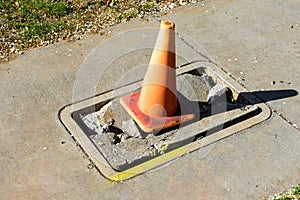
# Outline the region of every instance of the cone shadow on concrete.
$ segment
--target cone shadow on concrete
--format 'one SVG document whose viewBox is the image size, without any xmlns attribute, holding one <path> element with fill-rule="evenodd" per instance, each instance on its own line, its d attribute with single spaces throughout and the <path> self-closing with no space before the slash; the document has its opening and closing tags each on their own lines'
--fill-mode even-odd
<svg viewBox="0 0 300 200">
<path fill-rule="evenodd" d="M 298 92 L 296 90 L 292 89 L 287 89 L 283 90 L 274 90 L 256 91 L 250 93 L 258 97 L 259 99 L 260 100 L 265 103 L 266 102 L 282 99 L 291 97 L 299 95 L 298 94 Z M 245 93 L 240 93 L 240 94 L 238 98 L 239 101 L 240 96 L 246 96 L 250 94 Z"/>
</svg>

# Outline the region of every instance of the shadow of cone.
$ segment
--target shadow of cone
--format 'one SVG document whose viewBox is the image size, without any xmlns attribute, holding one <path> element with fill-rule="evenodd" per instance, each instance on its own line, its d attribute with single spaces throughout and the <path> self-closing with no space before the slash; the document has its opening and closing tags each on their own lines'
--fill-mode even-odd
<svg viewBox="0 0 300 200">
<path fill-rule="evenodd" d="M 191 111 L 187 114 L 181 115 L 177 115 L 179 107 L 182 110 L 189 110 L 183 103 L 178 101 L 176 87 L 176 66 L 175 43 L 175 24 L 170 21 L 162 21 L 157 39 L 143 83 L 141 90 L 130 95 L 124 96 L 120 99 L 120 103 L 137 123 L 144 132 L 152 132 L 171 127 L 190 120 L 196 116 Z"/>
</svg>

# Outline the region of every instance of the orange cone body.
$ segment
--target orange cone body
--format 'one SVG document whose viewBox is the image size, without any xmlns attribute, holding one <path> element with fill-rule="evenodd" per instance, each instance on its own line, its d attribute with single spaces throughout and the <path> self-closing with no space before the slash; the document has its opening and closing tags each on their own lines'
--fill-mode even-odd
<svg viewBox="0 0 300 200">
<path fill-rule="evenodd" d="M 177 98 L 176 85 L 176 77 L 175 32 L 175 24 L 170 21 L 162 21 L 158 36 L 142 86 L 141 90 L 131 94 L 121 97 L 120 102 L 133 119 L 134 119 L 143 131 L 150 132 L 161 130 L 161 129 L 171 127 L 190 120 L 196 117 L 184 103 L 180 103 L 180 115 L 176 116 L 179 107 Z"/>
<path fill-rule="evenodd" d="M 162 21 L 160 30 L 158 36 L 150 61 L 148 69 L 145 76 L 138 103 L 139 108 L 145 113 L 150 115 L 155 116 L 161 117 L 170 116 L 176 112 L 177 108 L 176 85 L 176 72 L 175 70 L 176 66 L 175 49 L 175 30 L 174 32 L 175 24 L 170 21 Z"/>
</svg>

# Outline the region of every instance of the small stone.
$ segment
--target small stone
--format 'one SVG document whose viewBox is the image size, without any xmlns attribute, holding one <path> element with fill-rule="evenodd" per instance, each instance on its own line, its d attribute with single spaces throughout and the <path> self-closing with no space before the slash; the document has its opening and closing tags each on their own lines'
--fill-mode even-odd
<svg viewBox="0 0 300 200">
<path fill-rule="evenodd" d="M 139 138 L 144 138 L 144 136 L 141 132 L 137 126 L 137 124 L 131 119 L 127 120 L 129 121 L 123 121 L 122 124 L 122 131 L 123 129 L 125 133 L 126 132 L 129 136 Z"/>
<path fill-rule="evenodd" d="M 89 169 L 93 169 L 94 167 L 94 165 L 90 163 L 87 165 L 88 170 Z"/>
<path fill-rule="evenodd" d="M 19 2 L 14 2 L 14 4 L 15 8 L 19 8 L 20 6 Z"/>
<path fill-rule="evenodd" d="M 109 125 L 108 124 L 104 124 L 102 127 L 102 132 L 104 133 L 109 131 Z"/>
<path fill-rule="evenodd" d="M 216 84 L 215 86 L 210 89 L 207 99 L 208 103 L 211 104 L 215 102 L 224 101 L 226 101 L 226 93 L 228 89 L 228 88 L 221 84 Z"/>
<path fill-rule="evenodd" d="M 272 81 L 271 84 L 274 85 L 276 84 L 276 81 Z"/>
<path fill-rule="evenodd" d="M 175 6 L 174 2 L 173 4 L 172 2 L 169 6 L 170 9 L 173 9 Z"/>
<path fill-rule="evenodd" d="M 183 0 L 181 0 L 179 1 L 179 5 L 181 5 L 182 6 L 187 4 L 187 2 L 183 2 Z"/>
</svg>

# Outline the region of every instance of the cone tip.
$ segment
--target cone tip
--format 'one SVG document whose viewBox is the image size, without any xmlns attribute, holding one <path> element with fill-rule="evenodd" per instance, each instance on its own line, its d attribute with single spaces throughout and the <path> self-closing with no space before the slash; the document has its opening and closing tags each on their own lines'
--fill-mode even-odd
<svg viewBox="0 0 300 200">
<path fill-rule="evenodd" d="M 175 23 L 169 20 L 162 20 L 161 23 L 161 27 L 164 28 L 174 30 L 175 28 Z"/>
</svg>

